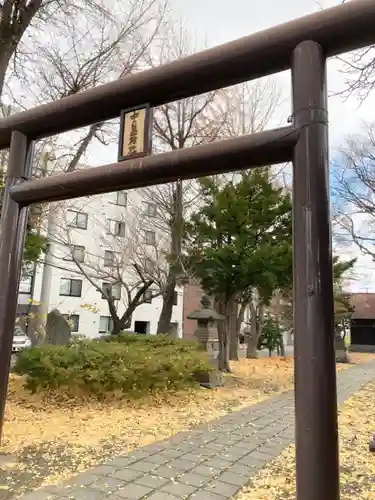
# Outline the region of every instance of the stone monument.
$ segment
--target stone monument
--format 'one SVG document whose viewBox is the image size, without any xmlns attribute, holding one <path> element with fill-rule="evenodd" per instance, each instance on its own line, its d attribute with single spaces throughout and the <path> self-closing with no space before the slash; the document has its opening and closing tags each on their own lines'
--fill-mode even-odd
<svg viewBox="0 0 375 500">
<path fill-rule="evenodd" d="M 215 388 L 223 385 L 222 377 L 221 374 L 217 368 L 217 355 L 219 342 L 218 339 L 218 332 L 216 322 L 224 320 L 226 317 L 218 313 L 211 305 L 211 300 L 207 295 L 203 295 L 201 302 L 201 309 L 196 310 L 187 315 L 187 318 L 197 320 L 197 327 L 194 333 L 195 336 L 207 353 L 210 361 L 215 369 L 213 372 L 208 374 L 202 373 L 197 376 L 197 379 L 201 386 L 209 388 Z"/>
<path fill-rule="evenodd" d="M 57 345 L 62 345 L 68 343 L 71 337 L 71 328 L 68 322 L 62 315 L 58 309 L 54 309 L 48 313 L 47 317 L 46 328 L 46 332 L 45 343 Z"/>
<path fill-rule="evenodd" d="M 346 347 L 345 342 L 341 334 L 341 331 L 339 327 L 335 327 L 335 344 L 336 362 L 339 363 L 349 363 L 348 352 L 347 345 Z"/>
</svg>

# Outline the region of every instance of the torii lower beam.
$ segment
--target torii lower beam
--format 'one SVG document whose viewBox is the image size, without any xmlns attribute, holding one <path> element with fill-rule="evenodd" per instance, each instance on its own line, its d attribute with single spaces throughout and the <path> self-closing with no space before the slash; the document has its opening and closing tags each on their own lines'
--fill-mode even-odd
<svg viewBox="0 0 375 500">
<path fill-rule="evenodd" d="M 193 147 L 126 161 L 44 178 L 20 182 L 11 188 L 10 193 L 13 200 L 22 205 L 45 201 L 54 201 L 98 194 L 124 189 L 131 189 L 175 181 L 177 179 L 188 179 L 274 164 L 292 161 L 294 147 L 299 137 L 299 131 L 290 126 L 278 129 L 266 131 L 252 135 L 219 141 L 204 145 Z"/>
</svg>

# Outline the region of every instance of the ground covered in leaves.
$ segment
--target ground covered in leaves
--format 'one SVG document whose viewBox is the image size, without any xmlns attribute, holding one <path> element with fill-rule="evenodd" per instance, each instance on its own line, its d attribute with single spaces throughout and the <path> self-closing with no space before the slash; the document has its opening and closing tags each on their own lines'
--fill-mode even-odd
<svg viewBox="0 0 375 500">
<path fill-rule="evenodd" d="M 208 421 L 257 402 L 271 395 L 290 389 L 293 383 L 293 360 L 273 357 L 254 360 L 243 360 L 232 363 L 233 373 L 225 377 L 225 387 L 214 390 L 198 388 L 178 393 L 166 393 L 136 401 L 119 400 L 112 394 L 103 402 L 79 398 L 67 398 L 63 393 L 31 394 L 24 389 L 22 378 L 12 375 L 10 381 L 3 442 L 1 447 L 0 466 L 0 500 L 10 500 L 26 489 L 33 489 L 44 484 L 66 477 L 95 465 L 107 457 L 122 453 L 168 437 L 180 431 L 189 429 L 200 423 Z M 352 362 L 367 362 L 373 356 L 353 355 Z M 340 365 L 339 370 L 349 365 Z"/>
<path fill-rule="evenodd" d="M 375 454 L 369 453 L 369 441 L 374 431 L 374 417 L 373 406 L 375 386 L 375 382 L 372 382 L 359 392 L 354 395 L 344 404 L 340 407 L 339 420 L 340 440 L 341 500 L 375 500 Z M 285 450 L 278 458 L 268 463 L 252 480 L 248 487 L 236 496 L 236 500 L 295 500 L 296 496 L 295 473 L 295 448 L 293 444 Z"/>
</svg>

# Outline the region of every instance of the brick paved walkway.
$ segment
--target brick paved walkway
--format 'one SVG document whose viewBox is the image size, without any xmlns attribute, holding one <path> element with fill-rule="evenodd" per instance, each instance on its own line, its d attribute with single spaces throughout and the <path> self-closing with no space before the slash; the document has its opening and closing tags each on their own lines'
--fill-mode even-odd
<svg viewBox="0 0 375 500">
<path fill-rule="evenodd" d="M 167 440 L 153 444 L 128 454 L 117 457 L 70 480 L 60 487 L 49 487 L 21 496 L 22 500 L 105 500 L 138 500 L 142 499 L 155 500 L 221 500 L 230 499 L 240 488 L 248 483 L 250 477 L 269 460 L 279 455 L 283 449 L 293 441 L 294 435 L 293 394 L 290 392 L 270 398 L 259 404 L 250 406 L 198 427 L 193 431 L 180 433 Z M 359 365 L 340 372 L 338 376 L 338 394 L 340 403 L 367 383 L 375 378 L 375 361 L 364 365 Z"/>
</svg>

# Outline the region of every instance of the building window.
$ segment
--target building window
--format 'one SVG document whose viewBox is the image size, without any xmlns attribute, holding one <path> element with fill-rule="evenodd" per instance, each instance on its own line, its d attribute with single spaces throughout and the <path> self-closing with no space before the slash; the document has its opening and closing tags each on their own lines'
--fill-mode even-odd
<svg viewBox="0 0 375 500">
<path fill-rule="evenodd" d="M 135 321 L 134 324 L 134 332 L 140 334 L 148 334 L 150 331 L 150 322 L 144 321 Z"/>
<path fill-rule="evenodd" d="M 121 285 L 119 284 L 113 284 L 104 282 L 103 285 L 103 291 L 102 298 L 105 299 L 109 296 L 113 298 L 115 300 L 120 300 L 121 296 Z"/>
<path fill-rule="evenodd" d="M 127 193 L 123 191 L 118 191 L 114 193 L 115 197 L 115 203 L 120 206 L 126 207 L 127 205 Z"/>
<path fill-rule="evenodd" d="M 144 304 L 145 303 L 152 303 L 152 297 L 153 295 L 151 290 L 146 290 L 143 295 Z"/>
<path fill-rule="evenodd" d="M 88 217 L 89 216 L 85 213 L 69 210 L 68 210 L 67 214 L 67 218 L 68 226 L 80 229 L 87 229 Z"/>
<path fill-rule="evenodd" d="M 153 203 L 145 202 L 145 214 L 150 217 L 156 217 L 157 213 L 157 205 Z"/>
<path fill-rule="evenodd" d="M 82 280 L 77 279 L 61 278 L 60 285 L 60 296 L 64 296 L 81 297 L 82 291 Z"/>
<path fill-rule="evenodd" d="M 106 249 L 104 257 L 104 266 L 107 267 L 113 267 L 115 263 L 115 253 L 112 251 L 107 251 Z"/>
<path fill-rule="evenodd" d="M 85 258 L 85 247 L 83 246 L 78 245 L 74 245 L 69 249 L 69 253 L 65 258 L 64 256 L 64 260 L 68 260 L 75 261 L 83 263 Z"/>
<path fill-rule="evenodd" d="M 85 248 L 84 246 L 74 245 L 72 251 L 73 259 L 77 261 L 78 262 L 84 262 L 85 256 Z"/>
<path fill-rule="evenodd" d="M 113 327 L 113 321 L 111 317 L 109 316 L 100 316 L 99 333 L 108 333 L 112 331 Z"/>
<path fill-rule="evenodd" d="M 145 231 L 145 240 L 147 245 L 155 245 L 156 243 L 156 235 L 154 231 Z"/>
<path fill-rule="evenodd" d="M 114 220 L 108 220 L 108 229 L 107 233 L 115 236 L 124 237 L 125 235 L 125 223 Z"/>
<path fill-rule="evenodd" d="M 173 305 L 176 306 L 178 305 L 178 295 L 177 291 L 174 291 L 173 294 Z"/>
<path fill-rule="evenodd" d="M 68 314 L 63 314 L 63 317 L 66 319 L 70 326 L 71 330 L 71 332 L 78 332 L 79 330 L 79 315 L 75 314 L 70 315 Z"/>
<path fill-rule="evenodd" d="M 22 294 L 31 294 L 32 290 L 32 287 L 33 275 L 26 275 L 21 278 L 19 285 L 19 293 Z"/>
</svg>

